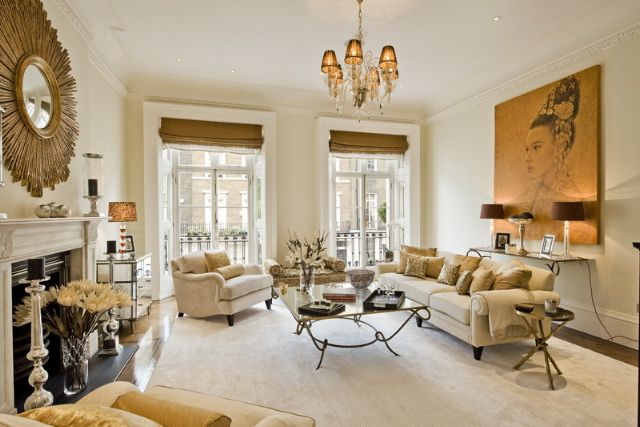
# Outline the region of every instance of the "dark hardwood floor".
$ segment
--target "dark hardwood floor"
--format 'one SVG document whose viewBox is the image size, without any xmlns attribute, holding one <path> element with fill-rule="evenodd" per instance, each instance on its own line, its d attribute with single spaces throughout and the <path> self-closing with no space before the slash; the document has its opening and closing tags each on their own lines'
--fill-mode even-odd
<svg viewBox="0 0 640 427">
<path fill-rule="evenodd" d="M 124 343 L 138 343 L 139 348 L 118 379 L 124 381 L 128 381 L 134 383 L 144 391 L 154 370 L 171 331 L 172 326 L 177 314 L 177 309 L 174 297 L 152 303 L 151 313 L 148 317 L 142 318 L 134 323 L 134 330 L 131 334 L 126 324 L 123 329 L 120 341 Z M 638 363 L 638 351 L 633 349 L 574 330 L 566 327 L 558 333 L 557 337 L 564 340 L 613 358 L 637 367 Z"/>
</svg>

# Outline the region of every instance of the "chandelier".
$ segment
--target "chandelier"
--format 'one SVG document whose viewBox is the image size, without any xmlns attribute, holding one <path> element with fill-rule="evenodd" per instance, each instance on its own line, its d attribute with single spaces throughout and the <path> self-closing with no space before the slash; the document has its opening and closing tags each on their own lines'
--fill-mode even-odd
<svg viewBox="0 0 640 427">
<path fill-rule="evenodd" d="M 379 58 L 374 58 L 370 50 L 363 55 L 364 33 L 362 27 L 362 0 L 356 0 L 358 4 L 358 29 L 354 39 L 348 40 L 344 61 L 344 70 L 337 58 L 334 50 L 326 50 L 323 55 L 321 69 L 324 81 L 328 87 L 330 97 L 334 102 L 337 111 L 341 117 L 347 91 L 351 95 L 354 111 L 353 115 L 359 120 L 370 116 L 368 105 L 373 104 L 378 106 L 381 116 L 384 102 L 388 103 L 397 83 L 399 76 L 397 65 L 397 60 L 393 46 L 387 45 L 383 47 Z M 381 95 L 381 84 L 384 88 Z"/>
</svg>

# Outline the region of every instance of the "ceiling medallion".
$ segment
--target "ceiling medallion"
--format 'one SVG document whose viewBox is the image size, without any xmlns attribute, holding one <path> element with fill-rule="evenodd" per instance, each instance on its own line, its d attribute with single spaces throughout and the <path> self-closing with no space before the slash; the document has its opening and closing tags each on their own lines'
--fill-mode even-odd
<svg viewBox="0 0 640 427">
<path fill-rule="evenodd" d="M 370 50 L 363 55 L 364 33 L 362 27 L 362 0 L 356 0 L 358 4 L 358 29 L 354 38 L 348 41 L 344 61 L 344 71 L 342 65 L 337 60 L 334 50 L 326 50 L 323 55 L 321 68 L 324 80 L 329 89 L 330 98 L 334 101 L 337 111 L 341 117 L 347 91 L 351 96 L 354 109 L 353 115 L 358 120 L 371 117 L 367 108 L 369 104 L 377 104 L 382 116 L 383 101 L 388 103 L 399 78 L 396 55 L 393 46 L 387 45 L 383 47 L 379 58 L 374 58 Z M 384 93 L 380 96 L 380 87 L 382 83 L 384 87 Z"/>
</svg>

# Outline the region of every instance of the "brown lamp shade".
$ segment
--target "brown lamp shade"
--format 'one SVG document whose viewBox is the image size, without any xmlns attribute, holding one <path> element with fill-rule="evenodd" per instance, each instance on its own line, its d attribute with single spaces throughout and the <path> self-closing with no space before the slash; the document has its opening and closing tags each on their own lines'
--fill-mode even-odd
<svg viewBox="0 0 640 427">
<path fill-rule="evenodd" d="M 359 39 L 352 39 L 348 42 L 345 57 L 345 63 L 351 65 L 360 65 L 363 61 L 363 56 L 362 45 Z"/>
<path fill-rule="evenodd" d="M 481 206 L 480 219 L 504 219 L 505 216 L 503 206 L 502 204 L 482 204 Z"/>
<path fill-rule="evenodd" d="M 335 52 L 332 50 L 326 50 L 323 55 L 321 67 L 321 71 L 324 73 L 333 73 L 337 71 L 339 66 Z"/>
<path fill-rule="evenodd" d="M 585 213 L 584 206 L 583 202 L 553 202 L 551 208 L 550 218 L 553 220 L 572 221 L 585 221 Z"/>
<path fill-rule="evenodd" d="M 388 69 L 397 68 L 397 60 L 394 48 L 390 45 L 387 45 L 382 48 L 379 63 L 380 68 L 384 69 Z"/>
<path fill-rule="evenodd" d="M 109 222 L 133 222 L 137 221 L 136 202 L 109 202 L 108 212 L 109 218 L 110 216 Z"/>
</svg>

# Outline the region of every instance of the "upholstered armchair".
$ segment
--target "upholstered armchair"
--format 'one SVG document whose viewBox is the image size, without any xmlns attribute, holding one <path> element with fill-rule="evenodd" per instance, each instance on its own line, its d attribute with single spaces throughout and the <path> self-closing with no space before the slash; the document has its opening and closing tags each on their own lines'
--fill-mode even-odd
<svg viewBox="0 0 640 427">
<path fill-rule="evenodd" d="M 272 276 L 264 273 L 262 267 L 257 265 L 244 265 L 242 274 L 236 277 L 226 279 L 219 272 L 208 272 L 204 252 L 196 252 L 179 257 L 171 262 L 172 275 L 178 309 L 178 316 L 181 317 L 185 314 L 194 317 L 206 317 L 221 314 L 226 315 L 230 327 L 234 325 L 234 314 L 256 304 L 264 301 L 268 310 L 271 308 L 271 289 L 273 282 Z"/>
</svg>

